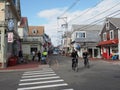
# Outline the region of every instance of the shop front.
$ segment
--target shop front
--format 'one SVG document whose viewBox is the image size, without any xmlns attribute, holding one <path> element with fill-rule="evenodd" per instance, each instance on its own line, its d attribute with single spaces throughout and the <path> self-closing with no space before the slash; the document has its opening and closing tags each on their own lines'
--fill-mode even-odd
<svg viewBox="0 0 120 90">
<path fill-rule="evenodd" d="M 113 59 L 114 54 L 116 57 L 117 55 L 116 59 L 118 59 L 119 55 L 118 57 L 118 39 L 114 39 L 114 40 L 103 41 L 98 44 L 100 46 L 101 50 L 101 54 L 102 58 L 107 59 Z"/>
</svg>

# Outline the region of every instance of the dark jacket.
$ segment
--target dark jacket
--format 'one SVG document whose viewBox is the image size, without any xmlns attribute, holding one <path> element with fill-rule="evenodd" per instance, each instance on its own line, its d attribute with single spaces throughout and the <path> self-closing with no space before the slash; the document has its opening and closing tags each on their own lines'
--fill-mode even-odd
<svg viewBox="0 0 120 90">
<path fill-rule="evenodd" d="M 77 51 L 73 51 L 71 54 L 71 57 L 76 58 L 78 57 Z"/>
<path fill-rule="evenodd" d="M 89 54 L 87 53 L 89 52 L 83 52 L 83 58 L 87 58 Z"/>
</svg>

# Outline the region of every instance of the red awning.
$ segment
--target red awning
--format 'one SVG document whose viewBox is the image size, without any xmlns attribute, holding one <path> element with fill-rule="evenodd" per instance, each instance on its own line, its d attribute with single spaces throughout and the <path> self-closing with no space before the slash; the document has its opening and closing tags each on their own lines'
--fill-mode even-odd
<svg viewBox="0 0 120 90">
<path fill-rule="evenodd" d="M 115 39 L 111 40 L 103 41 L 99 42 L 98 46 L 104 45 L 117 44 L 118 44 L 118 39 Z"/>
</svg>

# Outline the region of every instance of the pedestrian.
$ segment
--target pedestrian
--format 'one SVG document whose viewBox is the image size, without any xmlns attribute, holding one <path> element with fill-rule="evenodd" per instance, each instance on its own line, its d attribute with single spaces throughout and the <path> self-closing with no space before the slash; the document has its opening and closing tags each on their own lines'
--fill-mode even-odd
<svg viewBox="0 0 120 90">
<path fill-rule="evenodd" d="M 46 60 L 47 58 L 47 53 L 48 55 L 47 51 L 43 51 L 42 54 L 42 58 L 41 59 L 44 64 L 48 63 L 47 62 Z"/>
<path fill-rule="evenodd" d="M 32 51 L 32 61 L 36 60 L 35 59 L 35 55 L 36 55 L 35 51 Z"/>
<path fill-rule="evenodd" d="M 21 49 L 19 52 L 19 56 L 18 54 L 19 58 L 19 63 L 23 62 L 23 54 Z"/>
<path fill-rule="evenodd" d="M 43 51 L 43 53 L 42 53 L 44 57 L 47 57 L 47 53 L 48 55 L 47 51 Z"/>
<path fill-rule="evenodd" d="M 39 51 L 37 55 L 38 55 L 38 60 L 40 63 L 41 59 L 41 52 Z"/>
<path fill-rule="evenodd" d="M 75 62 L 78 64 L 78 54 L 76 50 L 75 52 L 74 48 L 71 54 L 72 60 L 72 68 L 73 70 L 73 66 Z"/>
<path fill-rule="evenodd" d="M 87 50 L 86 49 L 83 53 L 84 65 L 85 67 L 89 67 L 89 61 L 88 56 L 89 54 Z"/>
</svg>

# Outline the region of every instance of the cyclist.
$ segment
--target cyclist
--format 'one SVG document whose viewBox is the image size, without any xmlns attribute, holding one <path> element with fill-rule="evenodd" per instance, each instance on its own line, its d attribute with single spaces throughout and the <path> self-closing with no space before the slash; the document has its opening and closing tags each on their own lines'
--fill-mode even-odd
<svg viewBox="0 0 120 90">
<path fill-rule="evenodd" d="M 77 63 L 78 65 L 78 55 L 77 51 L 73 50 L 71 54 L 72 60 L 72 70 L 73 68 L 74 63 Z"/>
<path fill-rule="evenodd" d="M 86 49 L 83 53 L 84 65 L 86 67 L 90 66 L 87 64 L 89 64 L 88 60 L 88 56 L 89 54 L 87 50 Z"/>
</svg>

